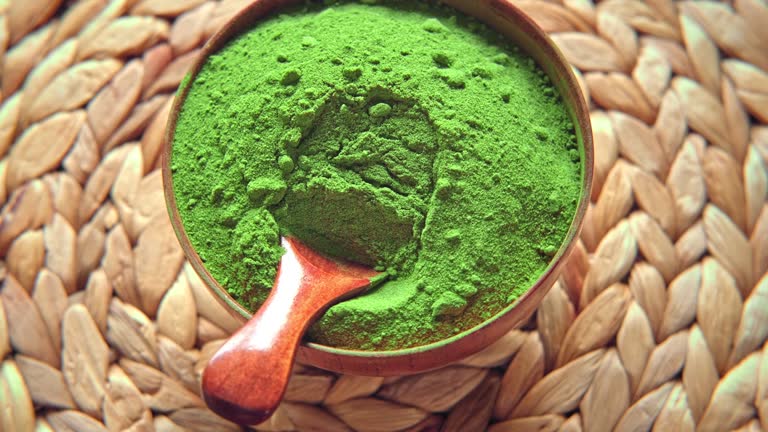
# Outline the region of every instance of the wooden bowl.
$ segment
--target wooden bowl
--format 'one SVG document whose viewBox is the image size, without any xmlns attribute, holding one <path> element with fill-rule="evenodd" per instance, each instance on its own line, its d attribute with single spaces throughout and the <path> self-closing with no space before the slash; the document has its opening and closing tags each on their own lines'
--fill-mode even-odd
<svg viewBox="0 0 768 432">
<path fill-rule="evenodd" d="M 442 0 L 448 5 L 483 22 L 515 43 L 534 59 L 550 78 L 562 96 L 574 124 L 582 159 L 581 194 L 575 215 L 564 241 L 549 265 L 536 282 L 526 293 L 491 318 L 471 328 L 444 340 L 410 348 L 387 351 L 361 351 L 337 348 L 310 342 L 304 342 L 297 352 L 298 361 L 335 372 L 359 375 L 382 376 L 410 374 L 438 368 L 466 357 L 480 351 L 529 318 L 555 281 L 580 232 L 590 195 L 593 165 L 593 148 L 589 112 L 569 64 L 550 39 L 529 17 L 505 0 Z M 162 165 L 165 196 L 172 223 L 187 258 L 206 284 L 231 314 L 245 323 L 251 316 L 250 312 L 235 301 L 228 293 L 208 272 L 187 236 L 176 205 L 170 166 L 171 147 L 179 113 L 190 86 L 182 86 L 175 99 L 166 131 Z M 206 43 L 186 82 L 192 82 L 210 55 L 216 52 L 235 36 L 252 27 L 261 19 L 282 8 L 299 4 L 302 0 L 257 0 L 238 14 Z"/>
</svg>

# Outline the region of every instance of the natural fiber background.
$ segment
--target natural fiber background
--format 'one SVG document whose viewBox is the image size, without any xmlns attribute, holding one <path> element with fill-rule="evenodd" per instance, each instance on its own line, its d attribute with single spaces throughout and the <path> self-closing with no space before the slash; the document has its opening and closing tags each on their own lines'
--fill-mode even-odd
<svg viewBox="0 0 768 432">
<path fill-rule="evenodd" d="M 768 8 L 763 0 L 739 0 L 731 3 L 611 0 L 594 5 L 590 0 L 521 1 L 516 2 L 549 32 L 576 68 L 591 105 L 596 144 L 595 188 L 582 239 L 563 276 L 526 327 L 512 332 L 482 353 L 451 367 L 422 375 L 389 379 L 341 376 L 297 365 L 285 402 L 275 416 L 258 430 L 370 431 L 423 430 L 468 431 L 768 431 L 768 206 L 766 202 L 768 141 Z M 248 1 L 236 0 L 0 0 L 0 204 L 0 247 L 2 283 L 0 317 L 0 431 L 236 431 L 241 429 L 207 412 L 197 393 L 200 368 L 237 323 L 215 302 L 185 262 L 168 222 L 157 167 L 163 132 L 173 92 L 206 38 Z"/>
</svg>

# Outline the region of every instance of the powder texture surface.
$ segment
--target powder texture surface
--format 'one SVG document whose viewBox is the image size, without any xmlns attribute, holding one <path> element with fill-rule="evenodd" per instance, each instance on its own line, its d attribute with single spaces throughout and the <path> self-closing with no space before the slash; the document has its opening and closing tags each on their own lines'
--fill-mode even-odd
<svg viewBox="0 0 768 432">
<path fill-rule="evenodd" d="M 421 345 L 448 337 L 488 319 L 524 293 L 542 273 L 562 243 L 574 214 L 580 191 L 580 156 L 573 125 L 557 91 L 532 59 L 478 23 L 451 10 L 419 2 L 344 2 L 304 7 L 267 19 L 209 58 L 194 81 L 177 122 L 171 165 L 179 212 L 187 234 L 211 274 L 242 304 L 253 311 L 263 302 L 271 288 L 282 251 L 278 237 L 292 234 L 323 253 L 367 264 L 387 272 L 387 279 L 362 295 L 331 307 L 310 329 L 307 338 L 326 345 L 367 350 L 393 349 Z"/>
</svg>

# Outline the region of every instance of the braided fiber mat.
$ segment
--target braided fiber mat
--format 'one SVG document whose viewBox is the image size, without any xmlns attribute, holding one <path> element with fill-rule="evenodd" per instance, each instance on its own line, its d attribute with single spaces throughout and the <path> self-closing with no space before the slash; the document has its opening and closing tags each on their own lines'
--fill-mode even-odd
<svg viewBox="0 0 768 432">
<path fill-rule="evenodd" d="M 342 376 L 297 364 L 283 405 L 269 422 L 254 429 L 268 431 L 676 431 L 768 431 L 768 203 L 768 7 L 763 0 L 738 0 L 732 3 L 611 0 L 595 4 L 588 0 L 519 0 L 518 4 L 549 32 L 574 66 L 591 105 L 596 148 L 595 187 L 582 238 L 564 273 L 529 323 L 475 356 L 444 369 L 411 377 L 381 378 Z M 238 431 L 242 429 L 208 412 L 198 394 L 200 370 L 237 323 L 212 297 L 186 263 L 167 218 L 157 161 L 172 94 L 205 40 L 248 1 L 174 0 L 0 0 L 0 204 L 1 301 L 0 319 L 0 431 Z"/>
</svg>

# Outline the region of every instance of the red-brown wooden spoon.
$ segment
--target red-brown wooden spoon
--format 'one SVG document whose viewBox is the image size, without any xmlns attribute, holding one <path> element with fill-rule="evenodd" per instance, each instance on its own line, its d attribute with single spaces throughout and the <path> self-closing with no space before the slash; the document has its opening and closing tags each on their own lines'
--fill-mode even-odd
<svg viewBox="0 0 768 432">
<path fill-rule="evenodd" d="M 280 403 L 285 391 L 294 360 L 296 350 L 308 326 L 331 304 L 359 292 L 371 284 L 370 279 L 380 274 L 368 267 L 335 261 L 321 255 L 293 238 L 282 238 L 282 245 L 286 251 L 279 264 L 276 280 L 269 297 L 253 317 L 226 342 L 212 358 L 204 371 L 202 381 L 202 392 L 207 405 L 219 415 L 239 424 L 251 425 L 263 422 L 270 417 Z"/>
</svg>

